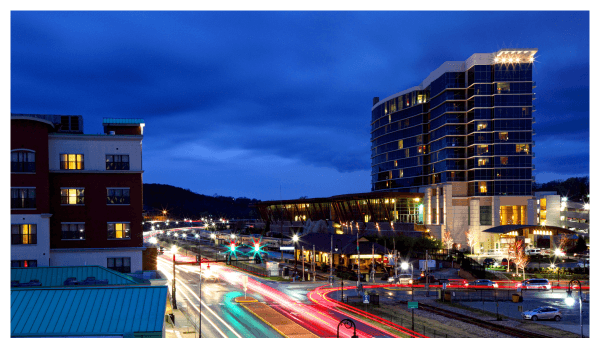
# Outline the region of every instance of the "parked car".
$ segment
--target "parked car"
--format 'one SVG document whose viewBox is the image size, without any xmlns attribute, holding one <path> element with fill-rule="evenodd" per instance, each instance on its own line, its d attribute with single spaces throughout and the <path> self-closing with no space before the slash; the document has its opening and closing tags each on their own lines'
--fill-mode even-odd
<svg viewBox="0 0 600 338">
<path fill-rule="evenodd" d="M 522 313 L 522 319 L 529 319 L 533 321 L 537 321 L 539 319 L 543 319 L 559 321 L 562 319 L 563 315 L 558 309 L 550 307 L 541 307 L 528 311 Z"/>
<path fill-rule="evenodd" d="M 525 252 L 528 255 L 540 255 L 542 254 L 541 249 L 537 248 L 529 248 L 531 249 L 526 249 Z"/>
<path fill-rule="evenodd" d="M 486 266 L 495 265 L 493 264 L 497 261 L 495 259 L 491 258 L 485 258 L 483 262 L 483 265 Z"/>
<path fill-rule="evenodd" d="M 549 290 L 551 289 L 551 285 L 548 279 L 529 279 L 522 282 L 521 287 L 524 289 L 536 289 Z"/>
<path fill-rule="evenodd" d="M 589 268 L 589 259 L 584 259 L 576 264 L 580 268 Z"/>
<path fill-rule="evenodd" d="M 427 275 L 429 276 L 423 276 L 418 279 L 413 281 L 414 284 L 425 284 L 427 279 L 429 280 L 429 284 L 439 284 L 439 280 L 432 275 Z"/>
<path fill-rule="evenodd" d="M 498 284 L 490 280 L 486 279 L 480 279 L 478 280 L 477 280 L 470 282 L 467 283 L 467 286 L 484 286 L 497 288 L 498 286 Z"/>
</svg>

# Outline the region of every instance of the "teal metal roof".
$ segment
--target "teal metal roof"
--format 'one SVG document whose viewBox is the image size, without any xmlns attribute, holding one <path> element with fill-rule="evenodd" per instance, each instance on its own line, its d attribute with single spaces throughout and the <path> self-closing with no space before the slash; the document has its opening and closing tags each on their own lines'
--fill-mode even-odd
<svg viewBox="0 0 600 338">
<path fill-rule="evenodd" d="M 11 336 L 81 336 L 127 334 L 138 332 L 162 332 L 164 323 L 167 298 L 167 286 L 120 286 L 122 287 L 25 288 L 11 289 Z"/>
<path fill-rule="evenodd" d="M 99 266 L 93 266 L 88 266 L 49 267 L 21 268 L 11 268 L 11 280 L 17 280 L 21 283 L 26 283 L 32 280 L 39 280 L 43 287 L 50 287 L 63 286 L 64 281 L 71 277 L 75 277 L 78 281 L 82 281 L 89 277 L 94 277 L 98 280 L 108 280 L 109 285 L 139 284 L 139 280 L 116 271 Z"/>
<path fill-rule="evenodd" d="M 139 124 L 144 123 L 144 119 L 134 118 L 103 118 L 103 124 Z"/>
</svg>

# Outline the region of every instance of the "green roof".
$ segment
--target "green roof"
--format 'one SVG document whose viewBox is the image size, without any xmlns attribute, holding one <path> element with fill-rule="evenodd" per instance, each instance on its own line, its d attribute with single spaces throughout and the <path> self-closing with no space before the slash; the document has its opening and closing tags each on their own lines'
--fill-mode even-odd
<svg viewBox="0 0 600 338">
<path fill-rule="evenodd" d="M 32 280 L 39 280 L 43 287 L 51 287 L 64 286 L 64 281 L 71 277 L 75 277 L 79 281 L 83 281 L 88 277 L 94 277 L 98 280 L 108 280 L 108 285 L 116 285 L 139 284 L 138 280 L 116 271 L 99 266 L 90 266 L 47 267 L 21 268 L 11 268 L 11 280 L 17 280 L 21 283 L 26 283 Z"/>
<path fill-rule="evenodd" d="M 123 286 L 119 287 L 26 288 L 11 289 L 11 337 L 36 336 L 87 336 L 110 335 L 130 335 L 137 332 L 162 332 L 164 324 L 167 299 L 167 286 Z"/>
<path fill-rule="evenodd" d="M 139 124 L 144 123 L 144 119 L 134 118 L 103 118 L 103 124 Z"/>
</svg>

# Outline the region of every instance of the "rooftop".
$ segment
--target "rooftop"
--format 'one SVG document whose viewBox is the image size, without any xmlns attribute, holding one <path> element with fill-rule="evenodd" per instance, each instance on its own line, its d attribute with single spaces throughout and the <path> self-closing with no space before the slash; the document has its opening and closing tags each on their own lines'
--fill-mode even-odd
<svg viewBox="0 0 600 338">
<path fill-rule="evenodd" d="M 144 120 L 140 118 L 103 118 L 103 124 L 144 124 Z"/>
<path fill-rule="evenodd" d="M 99 266 L 93 266 L 88 266 L 49 267 L 19 268 L 11 268 L 11 281 L 17 280 L 21 283 L 27 283 L 33 280 L 39 280 L 43 287 L 63 287 L 65 281 L 69 278 L 74 277 L 79 281 L 83 281 L 89 277 L 94 277 L 98 280 L 107 280 L 109 285 L 125 285 L 140 284 L 134 278 L 116 271 Z"/>
</svg>

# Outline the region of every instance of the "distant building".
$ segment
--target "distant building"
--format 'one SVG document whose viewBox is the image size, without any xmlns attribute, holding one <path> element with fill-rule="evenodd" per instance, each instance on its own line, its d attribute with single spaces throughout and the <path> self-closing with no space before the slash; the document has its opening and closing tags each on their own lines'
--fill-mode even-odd
<svg viewBox="0 0 600 338">
<path fill-rule="evenodd" d="M 407 89 L 381 100 L 377 96 L 373 101 L 371 127 L 372 191 L 424 192 L 424 223 L 438 239 L 448 230 L 455 243 L 467 248 L 468 244 L 465 232 L 470 231 L 478 235 L 475 252 L 501 248 L 500 237 L 484 232 L 493 227 L 509 225 L 536 225 L 536 201 L 532 195 L 534 144 L 533 116 L 536 85 L 532 78 L 533 62 L 538 49 L 502 49 L 493 53 L 474 54 L 465 61 L 447 61 L 429 75 L 420 85 Z"/>
<path fill-rule="evenodd" d="M 83 134 L 83 116 L 66 115 L 11 114 L 11 266 L 16 267 L 98 265 L 122 272 L 133 272 L 142 269 L 142 172 L 142 145 L 144 122 L 140 119 L 104 119 L 104 134 Z"/>
</svg>

